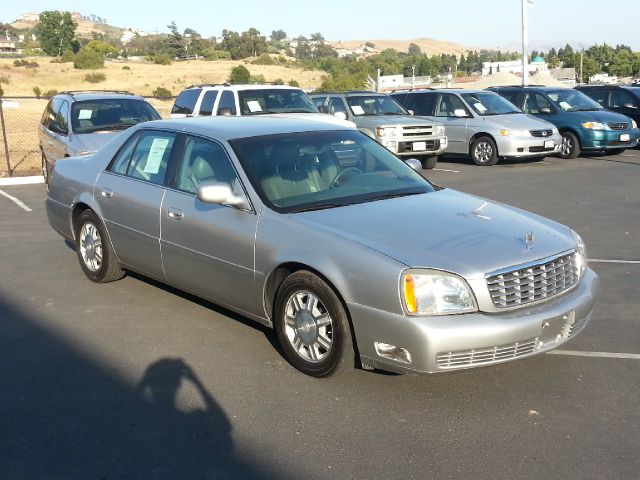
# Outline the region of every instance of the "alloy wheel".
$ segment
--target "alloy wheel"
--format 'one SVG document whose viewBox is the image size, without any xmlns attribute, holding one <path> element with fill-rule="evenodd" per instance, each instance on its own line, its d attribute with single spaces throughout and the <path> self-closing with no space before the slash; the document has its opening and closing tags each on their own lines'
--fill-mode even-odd
<svg viewBox="0 0 640 480">
<path fill-rule="evenodd" d="M 481 163 L 485 163 L 489 162 L 493 155 L 493 147 L 487 142 L 479 142 L 475 147 L 474 152 L 474 156 L 477 161 Z"/>
<path fill-rule="evenodd" d="M 99 232 L 96 226 L 90 222 L 86 222 L 82 227 L 80 234 L 80 252 L 84 263 L 89 270 L 93 272 L 99 271 L 102 265 L 103 252 L 102 247 L 102 240 Z"/>
<path fill-rule="evenodd" d="M 307 361 L 314 363 L 318 363 L 324 360 L 330 353 L 333 343 L 333 321 L 326 307 L 316 295 L 308 291 L 300 290 L 293 293 L 286 302 L 285 311 L 285 334 L 290 344 L 298 356 Z"/>
</svg>

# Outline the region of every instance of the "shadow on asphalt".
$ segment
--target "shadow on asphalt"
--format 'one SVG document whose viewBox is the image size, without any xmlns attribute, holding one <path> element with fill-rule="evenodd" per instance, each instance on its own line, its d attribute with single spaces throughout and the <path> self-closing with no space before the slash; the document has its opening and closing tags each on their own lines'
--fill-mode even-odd
<svg viewBox="0 0 640 480">
<path fill-rule="evenodd" d="M 0 296 L 0 350 L 2 354 L 2 374 L 0 378 L 0 411 L 2 415 L 0 442 L 0 476 L 3 480 L 32 478 L 79 479 L 147 478 L 160 479 L 192 478 L 196 479 L 285 478 L 281 472 L 270 471 L 270 467 L 251 465 L 234 454 L 231 423 L 215 399 L 211 387 L 203 384 L 195 372 L 180 358 L 161 358 L 150 365 L 136 387 L 118 378 L 117 374 L 57 334 L 43 327 L 37 318 L 12 306 L 9 300 Z M 179 411 L 175 400 L 181 387 L 187 384 L 200 395 L 203 408 L 189 412 Z"/>
</svg>

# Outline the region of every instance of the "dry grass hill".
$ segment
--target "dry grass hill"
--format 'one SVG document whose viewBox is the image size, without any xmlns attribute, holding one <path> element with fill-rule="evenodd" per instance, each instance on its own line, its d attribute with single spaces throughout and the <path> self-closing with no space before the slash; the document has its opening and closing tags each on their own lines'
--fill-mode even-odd
<svg viewBox="0 0 640 480">
<path fill-rule="evenodd" d="M 429 38 L 418 38 L 420 39 L 402 40 L 381 39 L 365 40 L 352 40 L 332 41 L 328 43 L 335 48 L 343 48 L 353 50 L 364 47 L 366 43 L 374 44 L 374 48 L 379 51 L 387 49 L 394 49 L 400 52 L 407 52 L 410 44 L 414 43 L 420 47 L 423 53 L 427 54 L 428 56 L 444 54 L 454 54 L 458 56 L 462 53 L 473 49 L 456 43 L 447 41 L 442 41 Z"/>
</svg>

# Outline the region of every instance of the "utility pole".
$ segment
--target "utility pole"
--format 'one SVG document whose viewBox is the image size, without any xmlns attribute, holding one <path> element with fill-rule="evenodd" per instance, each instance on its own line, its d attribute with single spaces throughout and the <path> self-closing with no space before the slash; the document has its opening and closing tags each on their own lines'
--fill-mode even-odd
<svg viewBox="0 0 640 480">
<path fill-rule="evenodd" d="M 415 70 L 416 66 L 414 65 L 412 65 L 412 89 L 415 88 Z"/>
<path fill-rule="evenodd" d="M 584 49 L 582 49 L 580 55 L 580 84 L 584 83 L 583 82 L 583 57 Z"/>
<path fill-rule="evenodd" d="M 528 83 L 528 16 L 528 11 L 527 13 L 528 5 L 531 0 L 521 0 L 522 14 L 522 64 L 523 68 L 522 85 L 527 87 Z"/>
</svg>

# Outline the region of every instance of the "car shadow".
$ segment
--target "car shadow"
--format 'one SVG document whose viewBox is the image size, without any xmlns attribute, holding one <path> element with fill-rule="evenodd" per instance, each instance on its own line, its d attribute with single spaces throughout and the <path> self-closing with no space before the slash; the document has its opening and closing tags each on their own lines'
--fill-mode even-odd
<svg viewBox="0 0 640 480">
<path fill-rule="evenodd" d="M 549 157 L 536 158 L 516 159 L 511 158 L 505 159 L 500 159 L 498 163 L 494 166 L 499 167 L 509 167 L 521 165 L 527 165 L 538 164 L 544 160 L 551 159 L 559 159 L 556 157 L 547 156 Z M 451 155 L 443 155 L 439 157 L 439 161 L 454 164 L 473 166 L 476 166 L 472 159 L 468 157 Z M 438 169 L 438 166 L 434 167 Z"/>
<path fill-rule="evenodd" d="M 45 320 L 34 314 L 14 307 L 9 299 L 0 295 L 0 344 L 3 372 L 0 378 L 0 402 L 3 418 L 0 439 L 0 476 L 4 479 L 46 478 L 85 479 L 131 478 L 140 479 L 212 478 L 221 479 L 271 479 L 288 477 L 270 465 L 258 465 L 254 459 L 251 464 L 236 453 L 232 436 L 233 426 L 216 400 L 211 385 L 205 385 L 195 371 L 181 358 L 160 358 L 149 365 L 139 381 L 133 385 L 105 361 L 93 357 L 86 347 L 45 326 Z M 176 400 L 183 386 L 197 393 L 201 407 L 185 412 Z"/>
</svg>

